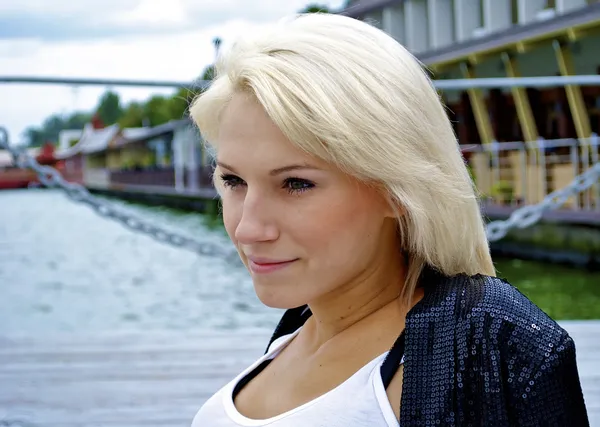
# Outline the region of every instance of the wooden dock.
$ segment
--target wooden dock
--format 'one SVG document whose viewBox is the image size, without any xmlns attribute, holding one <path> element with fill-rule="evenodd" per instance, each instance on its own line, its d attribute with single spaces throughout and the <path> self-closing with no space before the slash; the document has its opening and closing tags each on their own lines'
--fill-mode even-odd
<svg viewBox="0 0 600 427">
<path fill-rule="evenodd" d="M 231 334 L 212 331 L 191 333 L 171 332 L 125 333 L 83 336 L 0 337 L 0 425 L 48 427 L 143 427 L 156 426 L 189 427 L 197 410 L 209 396 L 262 354 L 271 331 L 253 330 Z M 575 339 L 580 372 L 592 427 L 600 426 L 600 321 L 561 322 Z"/>
</svg>

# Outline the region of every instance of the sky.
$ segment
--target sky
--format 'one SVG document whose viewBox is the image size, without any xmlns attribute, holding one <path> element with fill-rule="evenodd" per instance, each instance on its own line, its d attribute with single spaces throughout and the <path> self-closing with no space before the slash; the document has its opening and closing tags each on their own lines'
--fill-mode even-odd
<svg viewBox="0 0 600 427">
<path fill-rule="evenodd" d="M 0 76 L 65 77 L 191 81 L 199 77 L 205 67 L 214 61 L 213 38 L 220 37 L 224 43 L 261 25 L 294 13 L 313 2 L 304 0 L 33 0 L 0 0 Z M 0 125 L 7 128 L 12 143 L 22 143 L 23 132 L 27 127 L 40 125 L 46 117 L 56 113 L 68 114 L 76 110 L 92 111 L 106 87 L 83 86 L 76 88 L 68 86 L 31 84 L 0 83 Z M 155 94 L 171 94 L 175 89 L 113 87 L 123 101 L 144 100 Z M 333 9 L 340 8 L 345 0 L 323 0 L 317 2 Z"/>
</svg>

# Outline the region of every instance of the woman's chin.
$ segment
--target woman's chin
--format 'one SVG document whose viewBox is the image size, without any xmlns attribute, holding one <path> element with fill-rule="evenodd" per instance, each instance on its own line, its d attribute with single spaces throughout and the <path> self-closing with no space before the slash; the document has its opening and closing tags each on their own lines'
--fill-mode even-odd
<svg viewBox="0 0 600 427">
<path fill-rule="evenodd" d="M 279 309 L 289 309 L 298 307 L 306 304 L 306 300 L 300 295 L 294 295 L 293 291 L 289 291 L 289 287 L 285 286 L 275 290 L 273 285 L 264 286 L 266 284 L 261 284 L 254 281 L 255 292 L 259 300 L 267 307 Z"/>
</svg>

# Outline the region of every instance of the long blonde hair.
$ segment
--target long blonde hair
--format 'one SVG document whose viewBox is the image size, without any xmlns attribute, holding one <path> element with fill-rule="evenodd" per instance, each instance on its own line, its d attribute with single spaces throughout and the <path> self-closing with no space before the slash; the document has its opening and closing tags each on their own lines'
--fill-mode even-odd
<svg viewBox="0 0 600 427">
<path fill-rule="evenodd" d="M 231 48 L 223 53 L 216 66 L 216 77 L 211 86 L 192 103 L 190 114 L 204 138 L 218 151 L 218 131 L 221 114 L 234 94 L 240 92 L 251 94 L 291 142 L 312 155 L 330 162 L 361 180 L 378 183 L 386 189 L 391 203 L 397 207 L 402 247 L 407 256 L 408 269 L 404 295 L 411 296 L 426 264 L 446 275 L 465 274 L 496 275 L 474 187 L 461 155 L 455 135 L 439 96 L 422 66 L 406 49 L 385 33 L 363 22 L 339 15 L 309 13 L 281 21 L 259 34 L 248 34 L 236 41 Z"/>
</svg>

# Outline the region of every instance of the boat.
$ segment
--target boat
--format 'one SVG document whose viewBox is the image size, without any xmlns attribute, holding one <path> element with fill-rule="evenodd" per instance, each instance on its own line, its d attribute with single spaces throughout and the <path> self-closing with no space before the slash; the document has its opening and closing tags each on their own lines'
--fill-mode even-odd
<svg viewBox="0 0 600 427">
<path fill-rule="evenodd" d="M 7 150 L 0 150 L 0 190 L 29 188 L 42 186 L 35 172 L 29 169 L 25 170 L 17 167 L 13 164 L 12 156 Z M 58 160 L 54 157 L 55 146 L 48 143 L 39 148 L 31 148 L 27 150 L 27 154 L 34 156 L 37 162 L 42 165 L 46 165 L 55 167 L 60 166 Z"/>
</svg>

